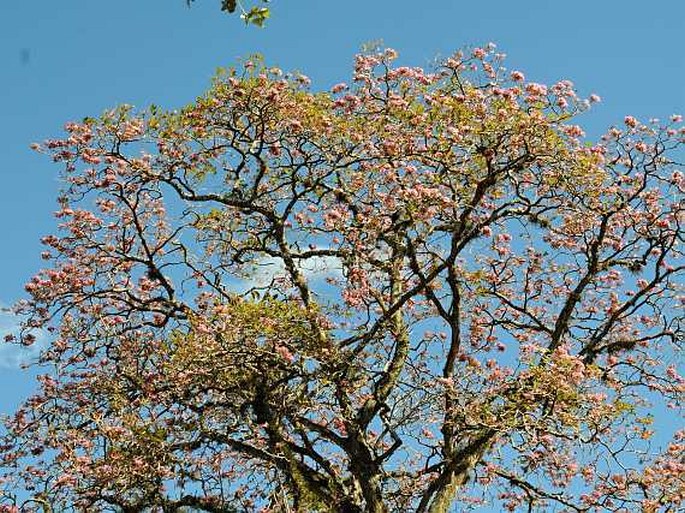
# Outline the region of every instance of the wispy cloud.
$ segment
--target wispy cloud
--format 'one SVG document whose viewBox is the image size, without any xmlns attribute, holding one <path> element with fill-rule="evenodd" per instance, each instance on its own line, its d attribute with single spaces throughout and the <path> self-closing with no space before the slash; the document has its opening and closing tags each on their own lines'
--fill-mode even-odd
<svg viewBox="0 0 685 513">
<path fill-rule="evenodd" d="M 287 274 L 284 263 L 282 259 L 269 257 L 261 259 L 255 264 L 256 269 L 254 273 L 249 279 L 241 280 L 236 280 L 236 283 L 231 285 L 231 289 L 238 293 L 242 293 L 253 287 L 259 288 L 268 286 L 274 278 L 278 278 Z M 342 274 L 342 264 L 337 257 L 329 256 L 323 256 L 321 257 L 314 257 L 300 263 L 299 269 L 309 283 L 310 287 L 316 289 L 325 285 L 325 279 L 329 277 L 340 277 Z"/>
<path fill-rule="evenodd" d="M 14 343 L 8 343 L 4 341 L 6 335 L 11 334 L 18 336 L 20 328 L 20 318 L 5 307 L 4 305 L 0 304 L 0 368 L 9 369 L 14 369 L 18 368 L 22 365 L 35 360 L 46 344 L 46 340 L 45 333 L 40 330 L 33 331 L 37 341 L 32 345 L 28 347 L 18 345 Z"/>
<path fill-rule="evenodd" d="M 14 369 L 36 360 L 40 353 L 47 345 L 47 337 L 45 332 L 41 330 L 35 330 L 36 342 L 28 347 L 4 341 L 6 335 L 11 334 L 18 338 L 20 330 L 21 319 L 10 310 L 0 301 L 0 369 Z M 316 292 L 325 293 L 326 285 L 325 278 L 342 276 L 342 264 L 338 258 L 329 256 L 311 258 L 300 263 L 300 270 L 309 283 L 310 287 Z M 260 288 L 268 286 L 274 278 L 278 278 L 287 274 L 283 261 L 279 258 L 265 258 L 257 262 L 255 272 L 249 279 L 241 280 L 237 279 L 231 280 L 231 288 L 234 292 L 243 293 L 254 287 Z"/>
</svg>

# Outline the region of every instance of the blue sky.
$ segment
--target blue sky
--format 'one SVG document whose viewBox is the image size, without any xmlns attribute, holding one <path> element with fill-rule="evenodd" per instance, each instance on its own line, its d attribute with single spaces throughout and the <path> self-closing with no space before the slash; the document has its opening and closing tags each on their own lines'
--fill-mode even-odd
<svg viewBox="0 0 685 513">
<path fill-rule="evenodd" d="M 310 75 L 315 89 L 325 89 L 349 77 L 353 56 L 364 42 L 379 40 L 399 51 L 403 63 L 427 66 L 436 56 L 446 55 L 461 47 L 493 41 L 509 56 L 509 68 L 523 70 L 528 78 L 544 83 L 571 78 L 583 94 L 598 93 L 604 101 L 578 121 L 592 137 L 630 113 L 638 118 L 663 117 L 685 110 L 685 2 L 678 0 L 609 2 L 578 0 L 573 2 L 492 0 L 488 2 L 380 0 L 327 1 L 323 0 L 273 0 L 273 18 L 265 29 L 245 28 L 239 19 L 219 13 L 219 0 L 197 0 L 189 10 L 183 0 L 54 0 L 0 1 L 0 92 L 3 100 L 0 117 L 0 232 L 3 238 L 0 260 L 0 307 L 22 298 L 23 284 L 41 266 L 39 238 L 53 230 L 58 166 L 29 150 L 29 143 L 60 135 L 64 122 L 97 115 L 120 102 L 143 106 L 152 103 L 171 108 L 188 103 L 205 90 L 216 67 L 225 66 L 253 52 L 263 53 L 268 63 Z M 31 379 L 16 369 L 17 355 L 6 348 L 0 350 L 0 412 L 7 412 L 30 390 Z M 13 319 L 0 314 L 0 331 L 9 329 Z"/>
</svg>

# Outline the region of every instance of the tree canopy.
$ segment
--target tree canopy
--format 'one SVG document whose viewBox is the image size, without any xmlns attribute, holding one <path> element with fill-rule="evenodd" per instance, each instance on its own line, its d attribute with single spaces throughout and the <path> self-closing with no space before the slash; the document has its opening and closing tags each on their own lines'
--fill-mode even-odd
<svg viewBox="0 0 685 513">
<path fill-rule="evenodd" d="M 30 296 L 16 308 L 26 319 L 19 343 L 32 344 L 39 329 L 50 340 L 38 363 L 40 390 L 8 421 L 0 452 L 4 511 L 406 512 L 441 513 L 487 504 L 508 511 L 675 511 L 685 499 L 684 433 L 653 423 L 656 411 L 681 411 L 684 381 L 677 371 L 683 347 L 685 180 L 678 158 L 685 140 L 681 117 L 643 122 L 629 115 L 597 142 L 588 142 L 574 118 L 599 97 L 580 98 L 568 80 L 545 86 L 507 69 L 492 45 L 451 55 L 432 70 L 395 65 L 396 52 L 387 50 L 357 55 L 351 79 L 325 92 L 312 92 L 307 77 L 267 67 L 256 59 L 219 74 L 208 92 L 180 111 L 121 107 L 66 127 L 66 136 L 35 146 L 64 166 L 58 233 L 44 237 L 46 267 L 25 286 Z"/>
</svg>

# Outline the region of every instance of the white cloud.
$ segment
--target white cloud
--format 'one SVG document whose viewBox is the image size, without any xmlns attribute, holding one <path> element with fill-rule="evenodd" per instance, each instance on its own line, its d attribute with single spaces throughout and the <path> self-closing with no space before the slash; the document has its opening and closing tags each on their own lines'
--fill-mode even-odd
<svg viewBox="0 0 685 513">
<path fill-rule="evenodd" d="M 41 350 L 45 347 L 46 343 L 45 333 L 40 330 L 35 330 L 36 342 L 32 345 L 28 347 L 23 346 L 13 343 L 8 343 L 4 341 L 5 335 L 12 334 L 18 337 L 20 328 L 20 319 L 10 311 L 0 305 L 0 368 L 8 369 L 10 368 L 14 369 L 18 368 L 23 364 L 33 361 L 38 357 Z"/>
<path fill-rule="evenodd" d="M 37 341 L 32 345 L 27 347 L 14 343 L 8 343 L 4 341 L 6 335 L 11 334 L 18 338 L 20 330 L 21 319 L 0 302 L 0 369 L 14 369 L 36 360 L 40 353 L 47 345 L 46 333 L 41 330 L 33 330 Z M 339 258 L 331 256 L 311 257 L 299 263 L 299 268 L 313 291 L 319 292 L 326 287 L 326 278 L 331 277 L 338 278 L 342 276 L 342 264 Z M 248 279 L 237 279 L 231 280 L 231 289 L 238 294 L 243 293 L 253 287 L 266 287 L 275 278 L 287 275 L 283 259 L 270 257 L 259 260 L 256 264 L 253 275 Z"/>
<path fill-rule="evenodd" d="M 338 277 L 342 276 L 342 264 L 339 258 L 332 256 L 318 256 L 299 262 L 299 268 L 305 278 L 311 287 L 315 289 L 325 285 L 325 279 L 329 277 Z M 231 287 L 235 292 L 240 293 L 247 291 L 252 287 L 266 287 L 275 278 L 287 275 L 285 264 L 281 258 L 270 257 L 261 259 L 255 264 L 255 270 L 253 275 L 250 279 L 240 280 L 233 286 Z"/>
</svg>

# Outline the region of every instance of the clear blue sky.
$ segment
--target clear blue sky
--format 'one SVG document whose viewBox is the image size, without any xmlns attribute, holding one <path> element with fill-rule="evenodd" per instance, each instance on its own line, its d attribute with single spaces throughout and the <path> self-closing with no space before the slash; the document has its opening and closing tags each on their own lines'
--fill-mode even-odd
<svg viewBox="0 0 685 513">
<path fill-rule="evenodd" d="M 685 3 L 681 0 L 570 1 L 534 0 L 447 1 L 367 0 L 273 0 L 273 17 L 266 29 L 246 28 L 239 19 L 219 13 L 219 0 L 197 0 L 189 10 L 183 0 L 0 0 L 0 91 L 2 99 L 0 131 L 0 232 L 3 236 L 0 257 L 0 305 L 9 305 L 21 297 L 24 283 L 39 267 L 40 237 L 54 230 L 58 166 L 28 150 L 29 143 L 60 135 L 63 122 L 94 115 L 121 102 L 142 106 L 153 103 L 172 108 L 188 103 L 205 89 L 216 67 L 233 64 L 238 57 L 260 51 L 269 63 L 310 75 L 315 89 L 325 89 L 349 76 L 353 56 L 363 43 L 380 39 L 400 52 L 402 62 L 427 66 L 432 59 L 465 46 L 494 41 L 509 57 L 509 67 L 523 70 L 528 78 L 545 83 L 570 78 L 585 95 L 596 91 L 604 101 L 580 120 L 589 135 L 597 135 L 629 113 L 638 117 L 665 117 L 675 112 L 685 113 Z M 30 379 L 10 364 L 15 358 L 7 348 L 0 350 L 0 412 L 8 412 L 29 389 Z M 8 329 L 11 319 L 0 314 L 0 331 Z"/>
</svg>

